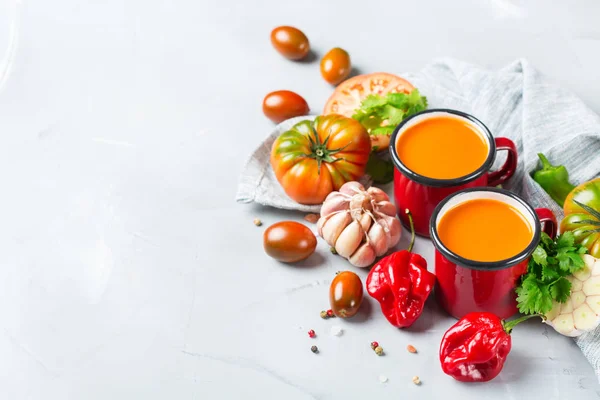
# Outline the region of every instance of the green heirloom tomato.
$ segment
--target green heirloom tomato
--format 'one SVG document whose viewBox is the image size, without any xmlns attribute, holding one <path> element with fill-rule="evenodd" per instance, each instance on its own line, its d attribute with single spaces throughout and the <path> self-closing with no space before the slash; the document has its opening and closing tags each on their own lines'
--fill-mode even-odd
<svg viewBox="0 0 600 400">
<path fill-rule="evenodd" d="M 565 200 L 564 207 L 565 218 L 561 221 L 561 232 L 572 231 L 575 237 L 576 243 L 583 245 L 588 249 L 590 255 L 596 258 L 600 258 L 600 178 L 595 179 L 584 183 L 572 190 Z"/>
</svg>

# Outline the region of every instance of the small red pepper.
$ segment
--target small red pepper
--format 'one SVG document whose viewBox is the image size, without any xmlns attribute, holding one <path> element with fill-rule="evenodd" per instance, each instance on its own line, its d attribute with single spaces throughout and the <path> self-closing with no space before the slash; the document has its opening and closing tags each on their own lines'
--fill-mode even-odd
<svg viewBox="0 0 600 400">
<path fill-rule="evenodd" d="M 510 334 L 515 325 L 529 318 L 540 315 L 529 315 L 507 322 L 502 320 L 494 314 L 486 312 L 473 312 L 466 315 L 450 328 L 444 335 L 441 342 L 439 355 L 442 368 L 445 373 L 462 382 L 484 382 L 494 379 L 501 371 L 505 361 L 511 349 L 511 338 Z"/>
<path fill-rule="evenodd" d="M 380 260 L 371 270 L 366 281 L 367 292 L 380 303 L 383 314 L 391 324 L 399 328 L 411 326 L 419 317 L 423 310 L 425 301 L 431 292 L 435 283 L 435 275 L 427 270 L 427 261 L 418 254 L 411 253 L 414 244 L 415 236 L 413 220 L 409 210 L 405 210 L 410 220 L 411 234 L 411 242 L 407 250 L 396 252 Z"/>
</svg>

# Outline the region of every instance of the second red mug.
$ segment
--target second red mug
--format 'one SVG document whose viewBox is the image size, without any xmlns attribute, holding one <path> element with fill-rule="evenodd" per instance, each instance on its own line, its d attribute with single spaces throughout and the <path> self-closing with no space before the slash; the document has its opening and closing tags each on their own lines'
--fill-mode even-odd
<svg viewBox="0 0 600 400">
<path fill-rule="evenodd" d="M 517 312 L 516 295 L 514 289 L 521 275 L 527 272 L 529 258 L 539 243 L 541 232 L 545 232 L 553 238 L 557 231 L 556 218 L 548 208 L 534 209 L 526 202 L 514 193 L 499 188 L 470 188 L 451 195 L 438 205 L 434 211 L 430 224 L 431 236 L 435 249 L 435 269 L 436 279 L 435 296 L 438 302 L 448 313 L 456 318 L 460 318 L 470 312 L 481 311 L 493 313 L 504 320 Z M 533 229 L 533 234 L 526 248 L 509 258 L 500 261 L 486 262 L 470 260 L 450 250 L 443 242 L 438 231 L 438 224 L 447 212 L 457 206 L 474 199 L 492 199 L 506 204 L 518 210 Z M 479 222 L 485 224 L 490 223 L 484 219 Z M 501 247 L 503 242 L 494 242 Z"/>
<path fill-rule="evenodd" d="M 404 210 L 409 209 L 413 215 L 415 231 L 418 235 L 429 237 L 429 221 L 436 206 L 449 195 L 466 188 L 500 185 L 513 176 L 517 166 L 517 150 L 515 145 L 509 138 L 494 138 L 490 131 L 483 123 L 473 116 L 459 111 L 447 109 L 430 109 L 409 117 L 397 126 L 391 137 L 390 144 L 390 153 L 395 166 L 394 175 L 394 193 L 395 203 L 399 210 L 398 215 L 404 225 L 408 227 L 408 220 Z M 453 179 L 436 179 L 417 174 L 406 166 L 399 157 L 396 147 L 397 140 L 406 129 L 428 118 L 434 118 L 441 116 L 449 116 L 465 120 L 478 130 L 488 143 L 488 154 L 486 160 L 480 168 L 465 176 Z M 498 151 L 507 151 L 508 155 L 504 164 L 498 171 L 489 172 Z"/>
</svg>

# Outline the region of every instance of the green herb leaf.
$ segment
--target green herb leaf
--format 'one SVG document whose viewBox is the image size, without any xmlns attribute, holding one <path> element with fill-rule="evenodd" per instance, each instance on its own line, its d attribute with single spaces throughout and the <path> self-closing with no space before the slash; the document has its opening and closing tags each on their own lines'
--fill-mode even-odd
<svg viewBox="0 0 600 400">
<path fill-rule="evenodd" d="M 573 247 L 574 245 L 575 239 L 574 234 L 570 231 L 566 231 L 568 232 L 565 232 L 556 239 L 556 246 L 559 248 L 564 248 Z"/>
<path fill-rule="evenodd" d="M 542 280 L 545 282 L 550 282 L 555 281 L 555 280 L 560 278 L 560 274 L 551 266 L 546 266 L 542 268 Z"/>
<path fill-rule="evenodd" d="M 374 129 L 370 132 L 371 136 L 386 135 L 390 135 L 393 131 L 396 128 L 388 126 L 383 126 L 385 127 L 379 127 Z"/>
<path fill-rule="evenodd" d="M 582 252 L 582 246 L 575 246 L 575 239 L 572 233 L 567 232 L 553 240 L 547 234 L 542 233 L 540 241 L 528 263 L 527 273 L 521 279 L 521 283 L 516 287 L 518 307 L 521 312 L 527 314 L 545 314 L 551 310 L 553 301 L 565 302 L 571 294 L 571 282 L 566 278 L 576 271 L 584 267 L 584 262 L 581 256 Z"/>
<path fill-rule="evenodd" d="M 543 247 L 539 246 L 537 246 L 532 255 L 534 261 L 542 266 L 547 265 L 547 254 Z"/>
<path fill-rule="evenodd" d="M 566 302 L 570 295 L 571 287 L 571 283 L 565 277 L 561 277 L 549 286 L 550 293 L 552 298 L 560 303 Z"/>
<path fill-rule="evenodd" d="M 371 176 L 374 182 L 378 184 L 385 184 L 390 182 L 393 180 L 394 168 L 393 163 L 389 161 L 383 159 L 375 153 L 371 153 L 368 161 L 366 167 L 366 173 Z"/>
<path fill-rule="evenodd" d="M 379 107 L 386 105 L 387 101 L 386 98 L 383 97 L 376 94 L 371 94 L 364 99 L 361 104 L 361 109 L 366 111 Z"/>
<path fill-rule="evenodd" d="M 519 311 L 525 314 L 546 313 L 550 311 L 552 307 L 552 297 L 550 294 L 548 286 L 539 281 L 532 275 L 528 275 L 523 281 L 521 285 L 516 290 L 518 296 L 517 299 Z"/>
<path fill-rule="evenodd" d="M 384 96 L 373 94 L 366 97 L 361 103 L 360 108 L 355 111 L 352 117 L 363 125 L 372 136 L 383 135 L 391 135 L 397 125 L 409 116 L 424 110 L 427 108 L 427 99 L 419 93 L 418 89 L 414 89 L 410 94 L 400 93 L 389 93 Z"/>
</svg>

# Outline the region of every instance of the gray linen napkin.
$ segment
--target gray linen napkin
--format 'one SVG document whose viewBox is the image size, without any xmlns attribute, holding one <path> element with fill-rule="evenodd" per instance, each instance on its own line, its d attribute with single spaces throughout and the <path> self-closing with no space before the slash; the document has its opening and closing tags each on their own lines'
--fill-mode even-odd
<svg viewBox="0 0 600 400">
<path fill-rule="evenodd" d="M 478 66 L 451 59 L 443 59 L 430 64 L 415 74 L 401 74 L 413 83 L 428 99 L 430 108 L 452 108 L 472 114 L 485 123 L 495 136 L 510 138 L 517 144 L 519 155 L 517 174 L 503 186 L 520 194 L 534 206 L 550 208 L 560 221 L 563 216 L 562 211 L 531 177 L 531 173 L 538 165 L 537 153 L 542 152 L 548 156 L 552 163 L 565 165 L 569 171 L 572 183 L 577 184 L 600 176 L 600 117 L 591 110 L 575 95 L 553 84 L 525 60 L 517 60 L 497 71 L 491 71 Z M 270 146 L 277 135 L 305 117 L 301 117 L 281 123 L 275 130 L 252 155 L 242 174 L 236 200 L 240 202 L 256 202 L 274 207 L 316 212 L 320 206 L 305 206 L 297 204 L 287 197 L 278 184 L 269 163 Z M 600 372 L 600 328 L 574 339 L 599 376 Z M 500 152 L 495 166 L 503 161 L 504 155 Z"/>
</svg>

